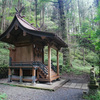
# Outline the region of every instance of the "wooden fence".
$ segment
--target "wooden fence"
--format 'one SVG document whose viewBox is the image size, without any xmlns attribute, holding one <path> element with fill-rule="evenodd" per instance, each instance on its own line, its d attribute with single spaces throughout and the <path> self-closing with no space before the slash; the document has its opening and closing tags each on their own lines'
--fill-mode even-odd
<svg viewBox="0 0 100 100">
<path fill-rule="evenodd" d="M 8 67 L 0 67 L 0 79 L 5 78 L 9 77 L 8 76 Z"/>
</svg>

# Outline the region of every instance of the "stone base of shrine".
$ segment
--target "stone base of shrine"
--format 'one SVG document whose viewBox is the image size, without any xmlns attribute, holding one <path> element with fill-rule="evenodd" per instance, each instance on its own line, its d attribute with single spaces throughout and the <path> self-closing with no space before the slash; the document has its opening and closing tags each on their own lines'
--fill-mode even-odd
<svg viewBox="0 0 100 100">
<path fill-rule="evenodd" d="M 6 85 L 15 86 L 27 88 L 38 89 L 46 90 L 55 91 L 56 90 L 62 86 L 67 82 L 69 81 L 67 80 L 61 79 L 57 81 L 53 81 L 52 83 L 46 83 L 46 82 L 44 83 L 40 83 L 38 82 L 34 84 L 32 83 L 28 83 L 26 82 L 20 83 L 17 81 L 8 82 L 8 79 L 0 79 L 0 84 Z"/>
</svg>

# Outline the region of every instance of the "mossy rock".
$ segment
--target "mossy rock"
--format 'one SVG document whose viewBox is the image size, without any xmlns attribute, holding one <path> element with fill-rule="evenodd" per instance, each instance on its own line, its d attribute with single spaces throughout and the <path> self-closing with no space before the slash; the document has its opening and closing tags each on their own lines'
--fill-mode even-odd
<svg viewBox="0 0 100 100">
<path fill-rule="evenodd" d="M 94 84 L 88 84 L 89 89 L 97 89 L 99 87 L 98 83 Z"/>
</svg>

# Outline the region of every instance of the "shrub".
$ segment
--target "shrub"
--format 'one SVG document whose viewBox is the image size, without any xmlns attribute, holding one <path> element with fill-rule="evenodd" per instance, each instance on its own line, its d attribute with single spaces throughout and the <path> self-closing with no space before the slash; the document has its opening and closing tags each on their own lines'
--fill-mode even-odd
<svg viewBox="0 0 100 100">
<path fill-rule="evenodd" d="M 0 100 L 7 100 L 7 96 L 4 92 L 3 94 L 0 94 Z"/>
<path fill-rule="evenodd" d="M 100 91 L 98 91 L 97 94 L 93 95 L 85 96 L 85 99 L 90 100 L 100 100 Z"/>
<path fill-rule="evenodd" d="M 8 75 L 8 67 L 6 66 L 2 66 L 4 67 L 0 67 L 0 78 L 6 78 Z"/>
<path fill-rule="evenodd" d="M 86 57 L 86 61 L 88 61 L 88 62 L 93 64 L 97 64 L 99 60 L 99 58 L 97 54 L 93 52 L 92 52 L 88 53 L 88 55 Z"/>
</svg>

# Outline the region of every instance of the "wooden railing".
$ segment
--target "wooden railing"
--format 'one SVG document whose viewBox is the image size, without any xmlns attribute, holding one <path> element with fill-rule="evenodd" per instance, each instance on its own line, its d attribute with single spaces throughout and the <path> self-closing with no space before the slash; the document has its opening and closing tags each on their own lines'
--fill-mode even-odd
<svg viewBox="0 0 100 100">
<path fill-rule="evenodd" d="M 19 66 L 23 67 L 27 66 L 25 67 L 29 66 L 37 68 L 36 67 L 38 68 L 39 66 L 43 72 L 47 75 L 48 73 L 48 69 L 43 63 L 36 61 L 34 62 L 11 62 L 10 64 L 10 68 L 11 66 L 15 67 Z"/>
<path fill-rule="evenodd" d="M 48 69 L 43 63 L 36 61 L 38 62 L 33 62 L 33 66 L 39 66 L 43 72 L 47 75 L 48 73 Z"/>
<path fill-rule="evenodd" d="M 32 65 L 33 62 L 11 62 L 11 66 L 33 66 L 33 63 Z"/>
</svg>

